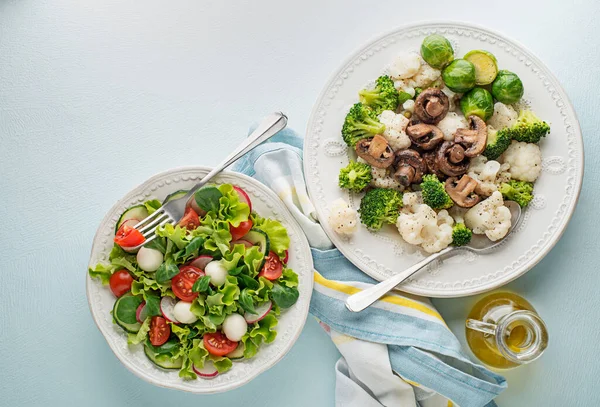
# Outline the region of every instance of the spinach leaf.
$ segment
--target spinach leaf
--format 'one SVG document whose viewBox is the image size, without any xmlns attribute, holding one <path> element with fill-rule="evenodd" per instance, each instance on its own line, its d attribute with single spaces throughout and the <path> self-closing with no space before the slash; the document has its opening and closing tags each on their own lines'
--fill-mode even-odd
<svg viewBox="0 0 600 407">
<path fill-rule="evenodd" d="M 192 291 L 195 292 L 200 293 L 207 292 L 209 288 L 209 285 L 211 278 L 210 276 L 202 276 L 196 280 L 192 288 Z"/>
<path fill-rule="evenodd" d="M 245 267 L 245 265 L 241 265 L 243 266 L 239 266 L 233 269 L 228 271 L 228 274 L 233 276 L 237 276 L 243 272 Z"/>
<path fill-rule="evenodd" d="M 169 354 L 174 355 L 178 351 L 180 347 L 180 341 L 176 338 L 172 337 L 166 342 L 163 345 L 157 346 L 152 345 L 148 337 L 145 344 L 150 350 L 156 354 Z"/>
<path fill-rule="evenodd" d="M 239 299 L 240 306 L 247 312 L 254 314 L 257 314 L 252 297 L 252 293 L 251 295 L 249 288 L 244 288 L 241 292 Z"/>
<path fill-rule="evenodd" d="M 156 272 L 155 278 L 158 283 L 165 283 L 170 280 L 179 273 L 179 269 L 175 263 L 172 258 L 168 258 L 164 263 L 163 262 Z"/>
<path fill-rule="evenodd" d="M 223 195 L 218 188 L 212 186 L 208 186 L 201 189 L 195 193 L 195 200 L 199 207 L 208 212 L 213 211 L 211 212 L 217 213 L 220 205 L 219 200 Z"/>
<path fill-rule="evenodd" d="M 289 287 L 285 285 L 275 284 L 272 290 L 272 298 L 274 302 L 282 308 L 288 308 L 295 304 L 299 296 L 299 291 L 294 287 Z"/>
<path fill-rule="evenodd" d="M 152 294 L 148 294 L 145 296 L 147 315 L 150 316 L 162 316 L 162 313 L 160 309 L 160 297 L 156 295 Z"/>
<path fill-rule="evenodd" d="M 157 250 L 159 251 L 164 255 L 166 252 L 166 245 L 165 238 L 158 237 L 143 246 L 144 247 Z"/>
<path fill-rule="evenodd" d="M 200 249 L 203 245 L 205 240 L 203 236 L 198 236 L 194 238 L 193 238 L 190 243 L 186 246 L 185 250 L 184 257 L 188 257 L 189 256 Z"/>
<path fill-rule="evenodd" d="M 259 282 L 256 280 L 244 274 L 241 274 L 237 276 L 238 281 L 241 286 L 249 288 L 254 290 L 259 288 Z"/>
</svg>

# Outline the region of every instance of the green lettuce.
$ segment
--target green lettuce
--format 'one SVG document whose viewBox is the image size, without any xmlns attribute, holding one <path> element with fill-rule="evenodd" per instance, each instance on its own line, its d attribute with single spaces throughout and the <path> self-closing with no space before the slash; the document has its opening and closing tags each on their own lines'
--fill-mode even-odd
<svg viewBox="0 0 600 407">
<path fill-rule="evenodd" d="M 260 271 L 263 263 L 264 258 L 264 254 L 260 250 L 258 246 L 252 246 L 254 247 L 247 248 L 244 255 L 244 264 L 246 265 L 248 272 L 249 277 L 256 277 Z"/>
<path fill-rule="evenodd" d="M 145 319 L 140 328 L 138 332 L 134 334 L 129 332 L 127 341 L 129 345 L 130 344 L 136 345 L 146 340 L 148 333 L 150 329 L 150 324 L 151 318 L 150 316 Z"/>
<path fill-rule="evenodd" d="M 189 243 L 187 236 L 187 229 L 182 227 L 178 225 L 175 226 L 168 223 L 162 226 L 161 226 L 156 229 L 156 235 L 161 237 L 165 237 L 173 243 L 180 250 L 185 248 Z"/>
<path fill-rule="evenodd" d="M 230 223 L 235 227 L 239 226 L 241 222 L 248 220 L 250 213 L 249 207 L 246 203 L 240 202 L 238 195 L 231 184 L 223 184 L 218 187 L 223 196 L 219 200 L 219 217 Z"/>
<path fill-rule="evenodd" d="M 288 268 L 284 268 L 282 275 L 278 280 L 279 283 L 284 285 L 288 287 L 297 287 L 298 285 L 298 274 L 293 271 L 293 270 Z"/>
<path fill-rule="evenodd" d="M 103 285 L 107 285 L 109 283 L 110 277 L 115 271 L 122 269 L 126 269 L 135 274 L 138 270 L 134 265 L 135 259 L 135 255 L 125 252 L 122 248 L 115 244 L 112 249 L 109 255 L 109 264 L 99 263 L 88 270 L 90 277 L 100 279 Z"/>
<path fill-rule="evenodd" d="M 155 199 L 151 200 L 149 200 L 144 202 L 144 204 L 143 204 L 148 212 L 149 215 L 153 213 L 162 206 L 161 202 Z"/>
<path fill-rule="evenodd" d="M 228 253 L 224 254 L 223 259 L 219 260 L 227 270 L 230 271 L 234 270 L 238 265 L 240 260 L 245 257 L 246 249 L 244 245 L 240 244 L 236 244 Z"/>
<path fill-rule="evenodd" d="M 209 212 L 201 221 L 200 226 L 192 232 L 192 236 L 201 236 L 205 238 L 204 247 L 207 250 L 212 253 L 218 252 L 222 255 L 225 255 L 230 249 L 230 244 L 232 237 L 229 228 L 229 223 L 218 218 L 213 212 Z"/>
<path fill-rule="evenodd" d="M 242 342 L 244 345 L 244 358 L 251 358 L 256 355 L 262 342 L 269 343 L 273 342 L 275 340 L 277 333 L 274 328 L 278 322 L 276 317 L 271 311 L 267 316 L 253 325 L 253 326 L 242 338 Z"/>
<path fill-rule="evenodd" d="M 93 267 L 88 270 L 90 277 L 95 278 L 99 278 L 104 286 L 108 284 L 111 276 L 115 270 L 114 266 L 110 264 L 108 265 L 100 263 Z"/>
<path fill-rule="evenodd" d="M 253 213 L 253 226 L 260 229 L 265 232 L 268 236 L 270 244 L 270 250 L 271 250 L 281 257 L 285 256 L 285 250 L 289 249 L 290 241 L 286 228 L 278 221 L 266 218 L 263 218 Z"/>
<path fill-rule="evenodd" d="M 205 363 L 207 359 L 212 361 L 216 368 L 219 373 L 224 373 L 232 367 L 232 362 L 229 358 L 225 357 L 221 357 L 210 355 L 204 346 L 203 340 L 198 339 L 194 339 L 192 348 L 189 353 L 189 357 L 193 364 L 198 368 L 203 368 Z"/>
</svg>

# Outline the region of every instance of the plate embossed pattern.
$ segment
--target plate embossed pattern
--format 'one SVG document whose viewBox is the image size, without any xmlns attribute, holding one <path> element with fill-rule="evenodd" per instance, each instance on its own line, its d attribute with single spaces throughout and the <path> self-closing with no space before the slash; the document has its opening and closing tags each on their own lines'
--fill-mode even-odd
<svg viewBox="0 0 600 407">
<path fill-rule="evenodd" d="M 230 183 L 244 189 L 252 199 L 253 209 L 262 216 L 275 218 L 281 221 L 287 229 L 291 240 L 290 265 L 299 275 L 299 286 L 300 296 L 295 306 L 282 313 L 277 328 L 277 339 L 270 344 L 261 346 L 258 355 L 251 359 L 234 362 L 231 370 L 211 380 L 200 379 L 193 381 L 184 380 L 178 376 L 178 370 L 169 371 L 158 368 L 150 362 L 144 354 L 141 346 L 131 347 L 127 345 L 127 337 L 123 330 L 114 324 L 110 315 L 115 299 L 109 289 L 87 275 L 86 286 L 89 306 L 94 320 L 118 359 L 130 370 L 139 377 L 156 385 L 196 393 L 215 393 L 230 390 L 248 382 L 277 363 L 291 348 L 301 332 L 307 317 L 313 285 L 312 260 L 309 246 L 305 236 L 285 206 L 273 192 L 255 180 L 244 175 L 230 172 L 224 172 L 216 177 L 216 183 Z M 101 261 L 107 261 L 111 249 L 115 225 L 120 215 L 126 208 L 154 198 L 162 201 L 168 194 L 180 189 L 189 189 L 210 170 L 205 167 L 188 167 L 172 170 L 156 175 L 130 192 L 111 209 L 100 224 L 95 237 L 89 264 L 94 265 Z"/>
<path fill-rule="evenodd" d="M 437 297 L 451 297 L 475 294 L 496 288 L 520 276 L 536 264 L 553 246 L 561 236 L 575 207 L 583 178 L 583 148 L 580 128 L 573 108 L 557 80 L 540 61 L 522 46 L 494 32 L 464 23 L 423 23 L 404 27 L 380 37 L 350 57 L 328 82 L 317 101 L 308 124 L 305 142 L 305 169 L 309 193 L 316 205 L 319 219 L 327 219 L 327 205 L 336 198 L 343 198 L 349 201 L 349 193 L 338 189 L 336 173 L 349 161 L 348 148 L 345 154 L 332 158 L 328 147 L 339 134 L 348 107 L 358 99 L 357 93 L 364 84 L 381 74 L 395 55 L 402 51 L 418 50 L 423 37 L 435 33 L 447 36 L 455 47 L 457 58 L 469 49 L 485 49 L 497 55 L 500 68 L 516 72 L 525 84 L 524 100 L 541 117 L 552 124 L 552 132 L 541 144 L 543 159 L 543 173 L 537 183 L 535 192 L 538 197 L 526 211 L 527 229 L 522 228 L 491 254 L 475 258 L 448 259 L 416 274 L 402 286 L 402 290 L 416 294 Z M 378 234 L 369 233 L 362 227 L 351 242 L 340 239 L 326 222 L 322 222 L 327 234 L 346 257 L 371 277 L 381 280 L 410 266 L 423 257 L 424 253 L 408 251 L 399 234 L 390 228 Z"/>
</svg>

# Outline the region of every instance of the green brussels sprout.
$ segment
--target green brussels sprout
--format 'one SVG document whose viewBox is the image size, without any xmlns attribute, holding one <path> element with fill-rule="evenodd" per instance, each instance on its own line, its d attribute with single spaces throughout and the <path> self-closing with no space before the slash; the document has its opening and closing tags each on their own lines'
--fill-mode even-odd
<svg viewBox="0 0 600 407">
<path fill-rule="evenodd" d="M 497 75 L 497 76 L 492 85 L 492 95 L 500 102 L 506 104 L 512 104 L 518 102 L 521 98 L 523 96 L 524 90 L 523 84 L 519 77 L 515 73 L 505 70 L 500 70 Z"/>
<path fill-rule="evenodd" d="M 447 87 L 454 92 L 459 93 L 464 93 L 472 89 L 475 85 L 475 68 L 472 63 L 463 59 L 456 59 L 442 71 L 442 76 L 443 80 Z"/>
<path fill-rule="evenodd" d="M 482 88 L 475 88 L 464 94 L 460 101 L 460 106 L 461 110 L 466 117 L 473 115 L 479 116 L 482 120 L 487 121 L 494 114 L 494 104 L 492 95 L 486 90 Z"/>
<path fill-rule="evenodd" d="M 426 37 L 423 41 L 421 47 L 421 57 L 431 66 L 438 69 L 441 69 L 450 63 L 454 58 L 454 51 L 450 42 L 444 36 L 434 34 Z"/>
</svg>

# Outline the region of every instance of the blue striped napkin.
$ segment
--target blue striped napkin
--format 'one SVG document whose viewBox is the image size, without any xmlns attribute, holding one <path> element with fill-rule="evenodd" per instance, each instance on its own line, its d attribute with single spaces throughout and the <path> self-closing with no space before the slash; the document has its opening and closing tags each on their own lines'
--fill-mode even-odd
<svg viewBox="0 0 600 407">
<path fill-rule="evenodd" d="M 314 276 L 315 282 L 310 311 L 320 322 L 342 355 L 336 366 L 336 405 L 347 407 L 394 406 L 413 407 L 444 407 L 451 406 L 472 407 L 495 406 L 493 399 L 508 386 L 504 378 L 473 362 L 463 353 L 459 342 L 428 299 L 394 292 L 383 297 L 372 306 L 359 313 L 352 313 L 343 305 L 348 296 L 377 283 L 351 264 L 331 243 L 317 221 L 316 211 L 307 194 L 302 165 L 302 139 L 292 130 L 286 129 L 239 160 L 232 169 L 255 178 L 275 191 L 288 207 L 306 234 L 311 245 L 315 269 Z"/>
</svg>

